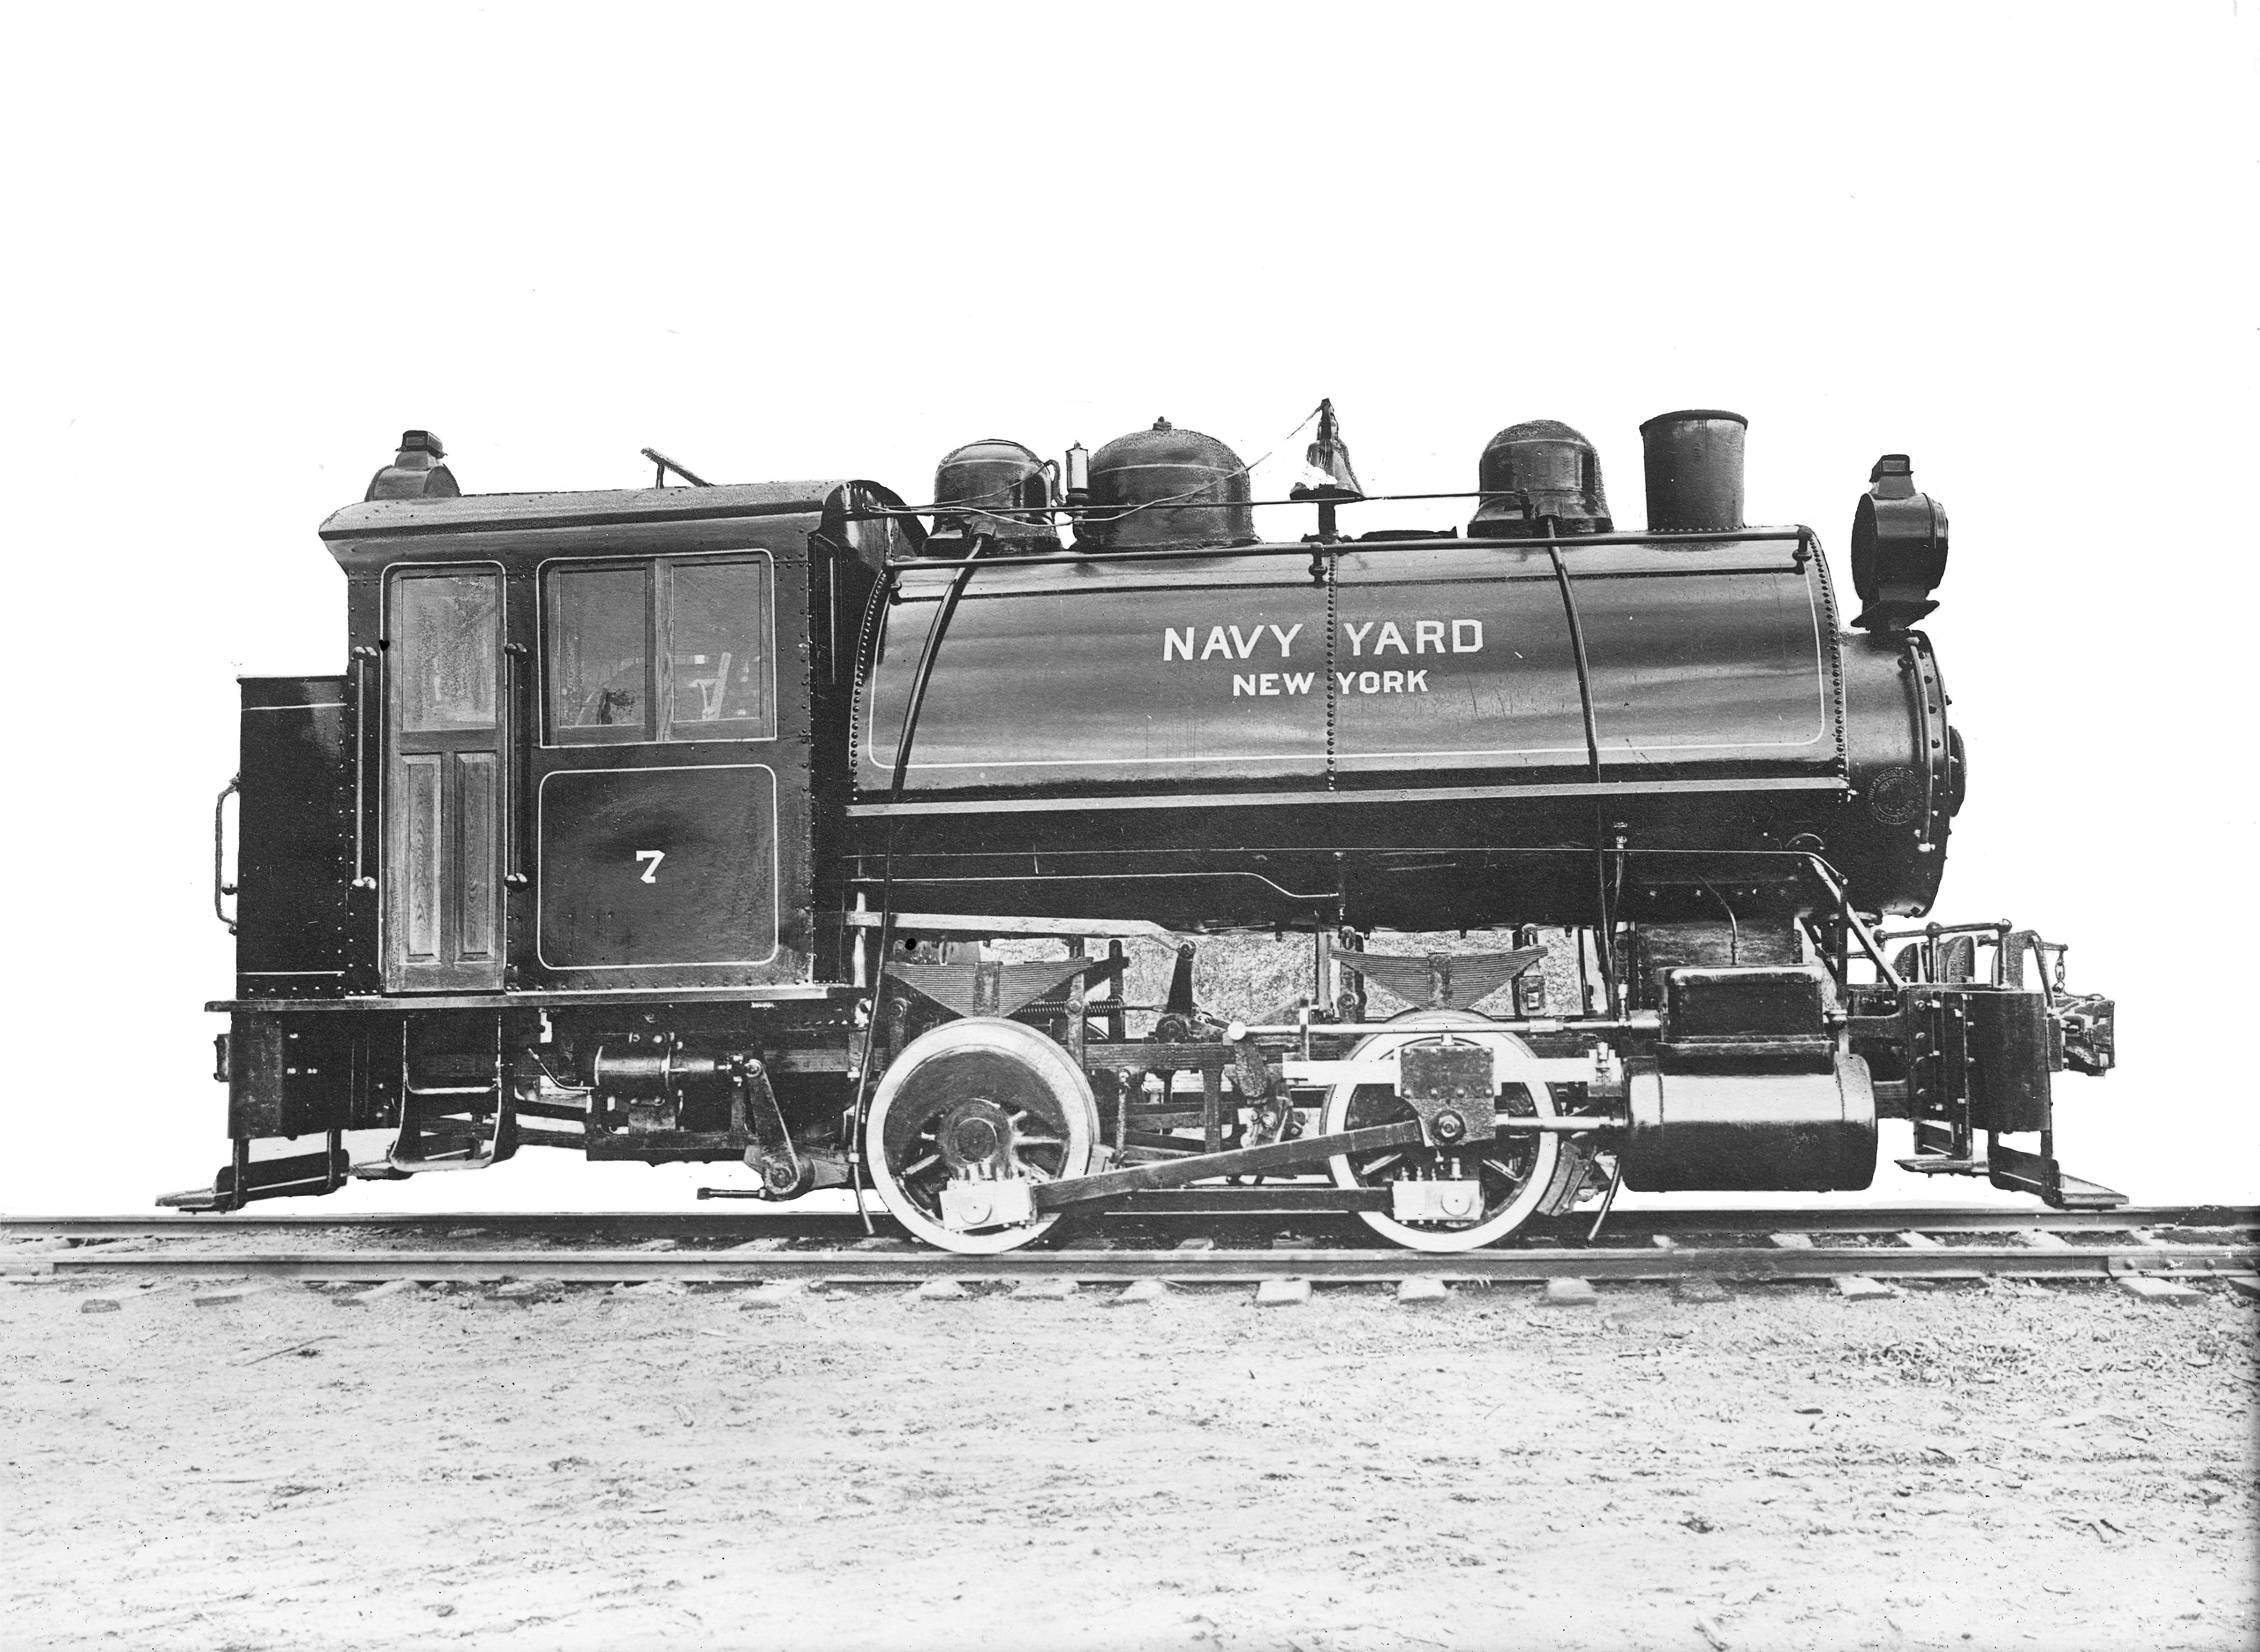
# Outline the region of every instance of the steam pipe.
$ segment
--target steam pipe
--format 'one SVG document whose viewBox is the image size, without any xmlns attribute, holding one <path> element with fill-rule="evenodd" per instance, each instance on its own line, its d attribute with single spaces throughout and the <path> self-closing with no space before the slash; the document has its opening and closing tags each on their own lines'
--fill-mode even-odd
<svg viewBox="0 0 2260 1652">
<path fill-rule="evenodd" d="M 1603 784 L 1597 724 L 1587 654 L 1577 607 L 1552 517 L 1544 518 L 1545 541 L 1565 611 L 1578 682 L 1584 726 L 1592 782 L 1598 787 Z M 1607 851 L 1604 845 L 1604 809 L 1598 797 L 1594 805 L 1594 862 L 1598 922 L 1597 938 L 1607 1015 L 1613 1019 L 1621 1012 L 1613 955 L 1613 923 L 1608 879 Z"/>
<path fill-rule="evenodd" d="M 883 851 L 880 913 L 870 1012 L 858 1076 L 850 1162 L 856 1167 L 855 1189 L 858 1212 L 868 1233 L 873 1230 L 862 1198 L 862 1143 L 885 977 L 894 931 L 894 859 L 900 816 L 890 818 Z M 983 535 L 976 539 L 969 556 L 953 564 L 957 570 L 928 629 L 908 694 L 890 783 L 890 801 L 902 803 L 917 726 L 939 649 L 976 564 L 991 541 Z M 880 591 L 892 585 L 892 569 Z"/>
</svg>

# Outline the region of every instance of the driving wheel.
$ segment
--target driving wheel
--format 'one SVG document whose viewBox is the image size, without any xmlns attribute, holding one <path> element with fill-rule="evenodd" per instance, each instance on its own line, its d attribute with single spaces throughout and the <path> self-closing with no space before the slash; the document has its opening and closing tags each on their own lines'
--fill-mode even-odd
<svg viewBox="0 0 2260 1652">
<path fill-rule="evenodd" d="M 889 1212 L 919 1240 L 962 1254 L 997 1254 L 1030 1243 L 1054 1225 L 1058 1213 L 1034 1214 L 1026 1203 L 1033 1184 L 1084 1174 L 1099 1125 L 1089 1081 L 1062 1048 L 1029 1026 L 998 1017 L 973 1017 L 945 1022 L 914 1039 L 879 1079 L 868 1115 L 863 1148 L 874 1184 Z"/>
<path fill-rule="evenodd" d="M 1398 1180 L 1442 1179 L 1456 1184 L 1473 1183 L 1465 1208 L 1444 1216 L 1403 1221 L 1389 1212 L 1361 1210 L 1355 1214 L 1377 1234 L 1398 1245 L 1429 1252 L 1459 1252 L 1492 1243 L 1519 1226 L 1540 1205 L 1556 1172 L 1560 1141 L 1551 1133 L 1502 1130 L 1491 1139 L 1453 1151 L 1417 1145 L 1332 1157 L 1328 1169 L 1336 1187 L 1386 1188 Z M 1491 1048 L 1500 1115 L 1552 1117 L 1556 1112 L 1548 1088 L 1527 1073 L 1535 1055 L 1521 1040 L 1472 1012 L 1418 1009 L 1391 1019 L 1391 1028 L 1361 1041 L 1349 1059 L 1357 1062 L 1394 1063 L 1407 1046 L 1434 1041 L 1441 1033 Z M 1343 1083 L 1330 1090 L 1322 1113 L 1321 1131 L 1327 1134 L 1412 1120 L 1415 1111 L 1388 1085 Z"/>
</svg>

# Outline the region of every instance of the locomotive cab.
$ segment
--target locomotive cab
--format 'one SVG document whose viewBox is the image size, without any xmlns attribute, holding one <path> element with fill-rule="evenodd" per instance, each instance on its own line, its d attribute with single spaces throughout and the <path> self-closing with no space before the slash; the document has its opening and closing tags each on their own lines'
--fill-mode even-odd
<svg viewBox="0 0 2260 1652">
<path fill-rule="evenodd" d="M 244 680 L 239 843 L 233 894 L 239 977 L 220 1056 L 238 1155 L 206 1203 L 337 1185 L 351 1167 L 340 1132 L 383 1128 L 396 1138 L 364 1174 L 491 1162 L 542 1132 L 518 1116 L 583 1115 L 597 1051 L 668 1050 L 666 1083 L 624 1080 L 623 1104 L 670 1121 L 660 1134 L 627 1132 L 631 1157 L 747 1145 L 755 1134 L 729 1097 L 702 1108 L 698 1083 L 677 1082 L 700 1062 L 761 1062 L 763 1049 L 740 1031 L 757 1008 L 791 1004 L 803 1019 L 832 1018 L 843 954 L 839 773 L 855 636 L 879 568 L 906 547 L 905 530 L 868 511 L 899 503 L 876 484 L 836 482 L 468 497 L 397 481 L 396 465 L 321 531 L 347 577 L 350 668 L 340 676 Z M 247 1144 L 292 1138 L 278 1160 L 254 1156 Z M 403 452 L 430 458 L 437 441 L 413 432 Z"/>
</svg>

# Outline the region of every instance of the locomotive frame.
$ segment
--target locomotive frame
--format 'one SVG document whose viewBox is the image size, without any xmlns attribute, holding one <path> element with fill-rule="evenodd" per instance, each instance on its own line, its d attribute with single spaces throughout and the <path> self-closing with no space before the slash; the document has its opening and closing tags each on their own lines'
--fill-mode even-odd
<svg viewBox="0 0 2260 1652">
<path fill-rule="evenodd" d="M 968 1251 L 1030 1243 L 1065 1211 L 1121 1203 L 1352 1212 L 1396 1243 L 1449 1250 L 1634 1190 L 1865 1187 L 1882 1118 L 1914 1120 L 1913 1169 L 1984 1176 L 2064 1208 L 2124 1202 L 2055 1162 L 2050 1075 L 2114 1064 L 2114 1006 L 2064 990 L 2063 948 L 2005 923 L 1883 930 L 1885 911 L 1921 914 L 1934 894 L 1963 767 L 1922 617 L 1944 565 L 1944 519 L 1896 454 L 1878 463 L 1854 532 L 1863 636 L 1839 635 L 1827 563 L 1812 530 L 1741 524 L 1738 427 L 1729 476 L 1706 447 L 1734 415 L 1670 415 L 1650 441 L 1650 528 L 1614 531 L 1588 447 L 1563 426 L 1519 426 L 1494 440 L 1469 533 L 1339 535 L 1334 511 L 1358 493 L 1328 407 L 1313 449 L 1320 533 L 1293 545 L 1254 542 L 1244 468 L 1167 430 L 1097 482 L 1069 454 L 1068 486 L 985 443 L 968 483 L 920 508 L 857 480 L 462 498 L 424 432 L 321 533 L 347 575 L 350 667 L 340 676 L 244 679 L 238 856 L 232 884 L 215 813 L 215 909 L 237 933 L 237 985 L 218 1050 L 234 1152 L 211 1185 L 161 1202 L 211 1212 L 373 1178 L 486 1167 L 535 1145 L 643 1162 L 743 1160 L 769 1198 L 866 1183 L 918 1238 Z M 1179 598 L 1179 574 L 1323 616 L 1325 751 L 1251 763 L 1223 748 L 1211 774 L 1003 780 L 980 702 L 1078 691 L 1076 669 L 1029 678 L 951 662 L 1026 659 L 1026 613 L 1126 614 Z M 1398 574 L 1413 584 L 1523 583 L 1560 606 L 1560 710 L 1583 736 L 1521 771 L 1365 756 L 1336 648 L 1344 604 Z M 1589 652 L 1590 597 L 1613 579 L 1734 596 L 1708 647 L 1759 657 L 1787 591 L 1808 604 L 1827 740 L 1808 754 L 1691 760 L 1604 747 L 1597 685 L 1613 667 Z M 1207 1016 L 1194 998 L 1191 930 L 1293 928 L 1312 937 L 1312 989 L 1287 1019 Z M 1505 928 L 1508 950 L 1384 955 L 1365 948 L 1372 929 Z M 1550 1015 L 1536 973 L 1551 932 L 1600 992 Z M 1126 942 L 1177 945 L 1165 1002 L 1127 1003 Z M 947 784 L 912 773 L 920 735 L 976 753 Z M 1084 671 L 1100 705 L 1120 686 L 1099 639 Z M 1052 943 L 1050 959 L 988 956 L 998 939 Z M 347 1135 L 390 1132 L 383 1156 L 354 1163 Z M 1371 985 L 1412 1007 L 1370 1019 Z"/>
</svg>

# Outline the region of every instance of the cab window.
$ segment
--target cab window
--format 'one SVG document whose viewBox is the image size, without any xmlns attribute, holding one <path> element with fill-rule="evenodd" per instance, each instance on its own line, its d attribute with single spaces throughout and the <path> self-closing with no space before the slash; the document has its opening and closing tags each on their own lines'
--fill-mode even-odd
<svg viewBox="0 0 2260 1652">
<path fill-rule="evenodd" d="M 495 576 L 414 573 L 399 576 L 395 584 L 392 628 L 400 643 L 393 670 L 399 697 L 401 726 L 411 733 L 490 728 L 495 725 L 499 580 Z"/>
<path fill-rule="evenodd" d="M 596 563 L 554 567 L 543 576 L 548 724 L 552 741 L 565 744 L 768 739 L 776 733 L 771 647 L 774 625 L 771 566 L 766 555 L 748 558 L 673 558 L 632 563 Z"/>
<path fill-rule="evenodd" d="M 769 641 L 773 630 L 769 561 L 664 564 L 664 618 L 669 676 L 668 738 L 677 740 L 769 738 L 776 733 Z"/>
<path fill-rule="evenodd" d="M 646 740 L 653 738 L 653 697 L 649 678 L 647 567 L 589 567 L 555 569 L 549 575 L 547 594 L 551 730 L 554 738 L 574 743 Z"/>
</svg>

